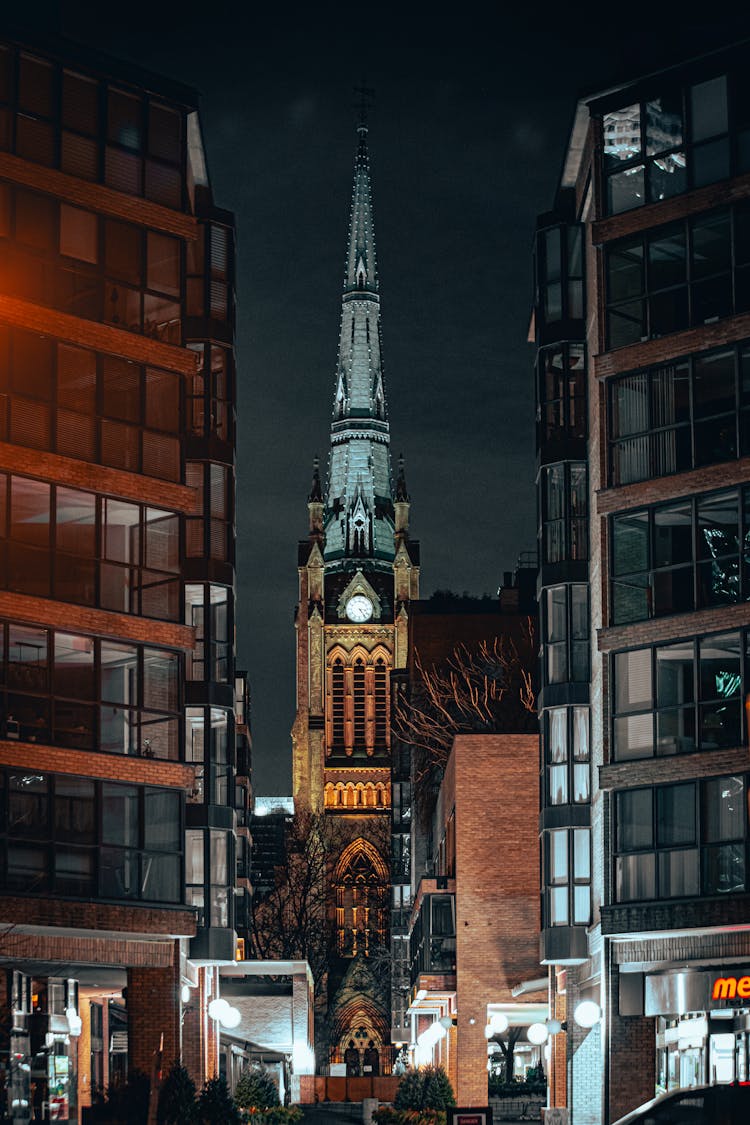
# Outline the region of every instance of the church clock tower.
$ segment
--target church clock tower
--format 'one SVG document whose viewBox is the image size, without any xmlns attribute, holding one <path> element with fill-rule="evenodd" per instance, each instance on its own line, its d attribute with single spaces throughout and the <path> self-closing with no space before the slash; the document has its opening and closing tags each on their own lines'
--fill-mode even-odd
<svg viewBox="0 0 750 1125">
<path fill-rule="evenodd" d="M 309 535 L 299 546 L 299 602 L 296 614 L 297 650 L 297 711 L 293 731 L 293 785 L 296 806 L 329 817 L 336 850 L 330 861 L 326 893 L 328 919 L 334 934 L 335 951 L 330 960 L 325 1006 L 330 1061 L 346 1061 L 349 1067 L 373 1065 L 373 1047 L 381 1050 L 389 1044 L 390 1000 L 382 969 L 387 957 L 390 890 L 391 672 L 405 666 L 409 602 L 418 596 L 418 546 L 408 535 L 409 501 L 401 462 L 395 488 L 392 484 L 388 421 L 381 352 L 380 305 L 372 214 L 367 127 L 362 119 L 359 125 L 326 485 L 323 489 L 316 459 L 309 501 Z"/>
</svg>

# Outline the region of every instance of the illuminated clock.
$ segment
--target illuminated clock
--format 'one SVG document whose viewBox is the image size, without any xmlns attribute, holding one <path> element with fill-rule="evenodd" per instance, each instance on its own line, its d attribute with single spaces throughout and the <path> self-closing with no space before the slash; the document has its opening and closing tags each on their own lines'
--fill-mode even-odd
<svg viewBox="0 0 750 1125">
<path fill-rule="evenodd" d="M 349 620 L 354 623 L 363 623 L 369 621 L 373 614 L 373 605 L 369 598 L 362 594 L 354 594 L 347 602 L 345 608 L 346 615 Z"/>
</svg>

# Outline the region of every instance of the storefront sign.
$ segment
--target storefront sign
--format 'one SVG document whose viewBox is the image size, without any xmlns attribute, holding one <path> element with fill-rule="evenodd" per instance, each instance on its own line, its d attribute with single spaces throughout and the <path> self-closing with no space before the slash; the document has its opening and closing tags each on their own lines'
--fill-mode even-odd
<svg viewBox="0 0 750 1125">
<path fill-rule="evenodd" d="M 712 1000 L 750 999 L 750 975 L 737 976 L 727 975 L 715 979 L 712 990 Z"/>
<path fill-rule="evenodd" d="M 480 1107 L 478 1108 L 452 1108 L 448 1110 L 447 1125 L 492 1125 L 492 1110 L 488 1107 Z"/>
</svg>

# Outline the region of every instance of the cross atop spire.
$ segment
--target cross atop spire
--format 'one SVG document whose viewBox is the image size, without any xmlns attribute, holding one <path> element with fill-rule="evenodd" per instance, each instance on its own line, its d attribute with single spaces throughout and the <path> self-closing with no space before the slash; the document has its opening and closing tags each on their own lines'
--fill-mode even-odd
<svg viewBox="0 0 750 1125">
<path fill-rule="evenodd" d="M 356 107 L 359 115 L 359 121 L 358 130 L 367 128 L 368 113 L 374 104 L 375 98 L 375 93 L 374 89 L 367 86 L 364 78 L 362 84 L 353 89 L 359 100 Z"/>
</svg>

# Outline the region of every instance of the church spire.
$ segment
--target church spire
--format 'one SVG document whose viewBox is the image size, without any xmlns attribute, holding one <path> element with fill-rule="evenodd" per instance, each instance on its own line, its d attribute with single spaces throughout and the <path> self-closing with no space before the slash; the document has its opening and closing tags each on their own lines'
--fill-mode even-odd
<svg viewBox="0 0 750 1125">
<path fill-rule="evenodd" d="M 357 129 L 358 136 L 342 305 L 342 315 L 331 430 L 331 448 L 326 496 L 325 563 L 346 568 L 346 559 L 365 560 L 377 568 L 390 569 L 394 555 L 394 520 L 387 413 L 381 355 L 380 314 L 371 192 L 367 125 L 362 113 Z"/>
</svg>

